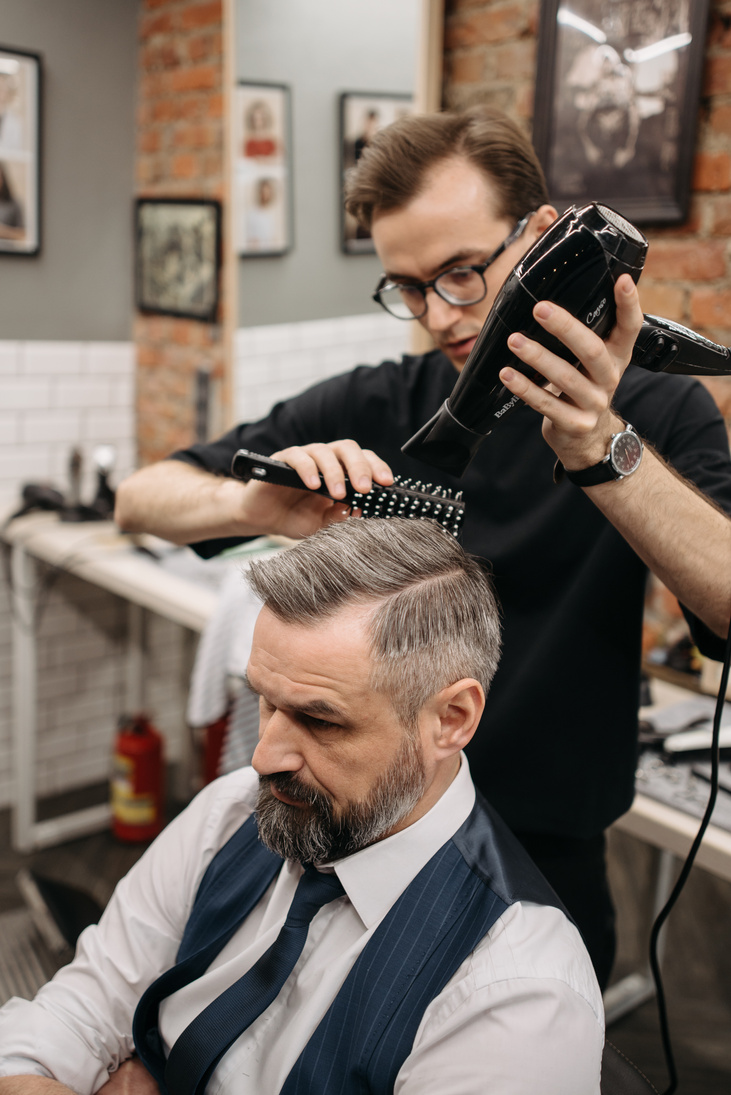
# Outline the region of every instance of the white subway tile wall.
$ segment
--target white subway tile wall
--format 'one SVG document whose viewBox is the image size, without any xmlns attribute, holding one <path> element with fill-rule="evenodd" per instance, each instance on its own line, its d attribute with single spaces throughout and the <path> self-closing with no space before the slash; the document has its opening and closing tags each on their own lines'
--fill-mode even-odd
<svg viewBox="0 0 731 1095">
<path fill-rule="evenodd" d="M 240 329 L 236 335 L 234 388 L 234 417 L 236 421 L 253 421 L 264 415 L 275 402 L 295 394 L 323 379 L 351 369 L 357 364 L 375 365 L 386 359 L 398 360 L 409 348 L 410 324 L 399 321 L 385 312 L 296 323 Z"/>
<path fill-rule="evenodd" d="M 68 489 L 68 464 L 71 447 L 79 446 L 84 456 L 83 500 L 89 501 L 95 491 L 90 457 L 96 444 L 113 443 L 118 453 L 113 483 L 132 471 L 135 465 L 134 346 L 124 343 L 38 342 L 0 341 L 0 515 L 17 508 L 23 483 L 44 480 L 63 492 Z M 64 573 L 54 578 L 43 596 L 44 605 L 39 628 L 39 724 L 37 790 L 43 796 L 106 779 L 116 722 L 124 703 L 126 610 L 124 601 Z M 359 364 L 375 364 L 387 358 L 398 359 L 408 349 L 409 326 L 383 314 L 345 317 L 237 331 L 234 387 L 236 420 L 253 420 L 265 414 L 274 402 L 303 390 L 311 384 Z M 149 615 L 146 648 L 146 705 L 166 738 L 170 758 L 177 758 L 183 749 L 187 686 L 197 637 L 166 620 Z M 0 590 L 0 808 L 11 800 L 11 738 L 12 654 L 8 591 L 3 577 Z"/>
<path fill-rule="evenodd" d="M 77 446 L 83 454 L 82 501 L 91 501 L 96 487 L 91 454 L 97 444 L 113 444 L 118 452 L 113 483 L 131 471 L 135 461 L 134 390 L 134 348 L 131 343 L 0 341 L 0 514 L 5 515 L 19 508 L 23 483 L 43 481 L 66 493 L 70 450 Z M 125 605 L 119 599 L 68 575 L 57 576 L 44 587 L 39 633 L 39 724 L 37 790 L 42 796 L 107 778 L 111 743 L 123 698 L 124 664 L 120 656 L 126 627 Z M 4 575 L 0 592 L 0 805 L 8 805 L 11 788 L 11 744 L 12 650 L 8 592 Z M 183 709 L 179 676 L 160 666 L 170 681 L 164 701 L 165 721 L 179 739 Z M 175 664 L 175 652 L 180 646 L 179 630 L 168 624 L 162 645 Z M 159 622 L 150 626 L 156 639 Z"/>
</svg>

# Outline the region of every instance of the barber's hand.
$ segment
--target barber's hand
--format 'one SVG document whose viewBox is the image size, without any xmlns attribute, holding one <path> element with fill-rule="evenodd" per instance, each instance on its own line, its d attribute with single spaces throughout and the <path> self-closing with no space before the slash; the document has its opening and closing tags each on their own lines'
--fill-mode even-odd
<svg viewBox="0 0 731 1095">
<path fill-rule="evenodd" d="M 629 275 L 623 274 L 614 286 L 618 322 L 605 342 L 581 322 L 556 305 L 541 301 L 534 308 L 534 317 L 545 330 L 559 339 L 581 365 L 577 367 L 520 334 L 511 334 L 507 342 L 514 355 L 539 372 L 549 382 L 545 389 L 530 381 L 521 373 L 509 368 L 503 369 L 499 376 L 507 388 L 544 417 L 543 436 L 567 469 L 576 470 L 588 467 L 602 460 L 608 450 L 611 435 L 622 428 L 622 420 L 612 412 L 612 398 L 626 367 L 642 323 L 642 313 L 636 286 Z"/>
<path fill-rule="evenodd" d="M 304 538 L 323 526 L 346 519 L 351 509 L 337 500 L 345 498 L 345 475 L 359 492 L 367 493 L 375 482 L 385 486 L 392 484 L 393 475 L 388 465 L 370 450 L 364 450 L 354 441 L 345 439 L 329 443 L 315 443 L 304 446 L 294 446 L 272 454 L 274 458 L 289 464 L 300 476 L 304 484 L 312 493 L 253 481 L 247 484 L 244 502 L 246 523 L 260 525 L 262 530 L 295 538 Z M 320 475 L 335 501 L 313 492 L 321 486 Z"/>
<path fill-rule="evenodd" d="M 111 1073 L 109 1079 L 99 1090 L 98 1095 L 160 1095 L 160 1090 L 157 1083 L 137 1057 L 133 1057 L 122 1064 L 115 1072 Z"/>
</svg>

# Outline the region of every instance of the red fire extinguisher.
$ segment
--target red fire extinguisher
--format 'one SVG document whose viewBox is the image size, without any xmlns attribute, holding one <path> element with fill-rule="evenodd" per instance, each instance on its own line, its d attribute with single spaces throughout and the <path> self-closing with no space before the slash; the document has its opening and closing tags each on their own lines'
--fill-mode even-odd
<svg viewBox="0 0 731 1095">
<path fill-rule="evenodd" d="M 111 786 L 112 827 L 114 835 L 122 841 L 135 842 L 147 841 L 155 837 L 163 827 L 163 739 L 145 714 L 122 720 L 115 740 Z"/>
</svg>

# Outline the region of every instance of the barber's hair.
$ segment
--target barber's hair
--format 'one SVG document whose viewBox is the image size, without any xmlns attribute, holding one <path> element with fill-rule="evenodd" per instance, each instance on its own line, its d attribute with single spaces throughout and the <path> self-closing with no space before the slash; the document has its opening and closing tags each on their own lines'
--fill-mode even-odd
<svg viewBox="0 0 731 1095">
<path fill-rule="evenodd" d="M 346 209 L 364 227 L 370 229 L 374 213 L 391 211 L 405 206 L 423 190 L 432 167 L 453 157 L 462 157 L 484 172 L 495 191 L 497 207 L 495 216 L 517 222 L 526 214 L 549 202 L 544 175 L 535 151 L 526 135 L 509 117 L 500 111 L 482 106 L 477 106 L 461 112 L 450 111 L 404 117 L 378 132 L 348 176 L 346 187 Z"/>
<path fill-rule="evenodd" d="M 425 701 L 449 685 L 467 677 L 479 681 L 487 694 L 500 657 L 499 610 L 485 561 L 465 553 L 455 539 L 433 520 L 375 519 L 351 519 L 327 527 L 267 560 L 253 562 L 247 575 L 250 585 L 268 609 L 284 622 L 305 626 L 316 625 L 347 606 L 374 605 L 368 625 L 372 663 L 371 686 L 389 698 L 402 724 L 413 730 Z"/>
</svg>

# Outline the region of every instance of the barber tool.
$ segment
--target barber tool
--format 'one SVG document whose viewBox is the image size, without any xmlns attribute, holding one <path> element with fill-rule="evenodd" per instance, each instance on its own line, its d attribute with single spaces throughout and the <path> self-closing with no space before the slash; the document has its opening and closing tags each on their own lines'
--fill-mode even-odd
<svg viewBox="0 0 731 1095">
<path fill-rule="evenodd" d="M 481 444 L 504 416 L 523 403 L 500 383 L 499 372 L 508 365 L 540 385 L 547 383 L 543 377 L 513 355 L 506 344 L 510 334 L 519 331 L 565 359 L 567 348 L 542 328 L 532 315 L 536 302 L 546 299 L 568 310 L 604 339 L 617 321 L 613 287 L 620 274 L 627 273 L 638 283 L 649 244 L 642 233 L 613 209 L 596 202 L 580 208 L 571 207 L 538 239 L 504 282 L 452 393 L 433 418 L 402 446 L 404 453 L 458 476 L 463 474 Z M 632 363 L 649 370 L 710 376 L 731 374 L 731 351 L 668 319 L 647 315 L 635 344 Z"/>
<path fill-rule="evenodd" d="M 396 476 L 393 485 L 386 487 L 375 484 L 369 492 L 362 493 L 355 490 L 349 480 L 345 478 L 346 495 L 345 499 L 335 499 L 360 510 L 363 517 L 433 519 L 454 536 L 458 536 L 464 515 L 465 505 L 460 491 L 455 495 L 450 489 Z M 307 491 L 307 487 L 294 469 L 285 463 L 241 448 L 235 453 L 232 463 L 232 476 L 245 481 L 256 480 Z M 321 479 L 322 486 L 313 492 L 332 498 Z"/>
</svg>

